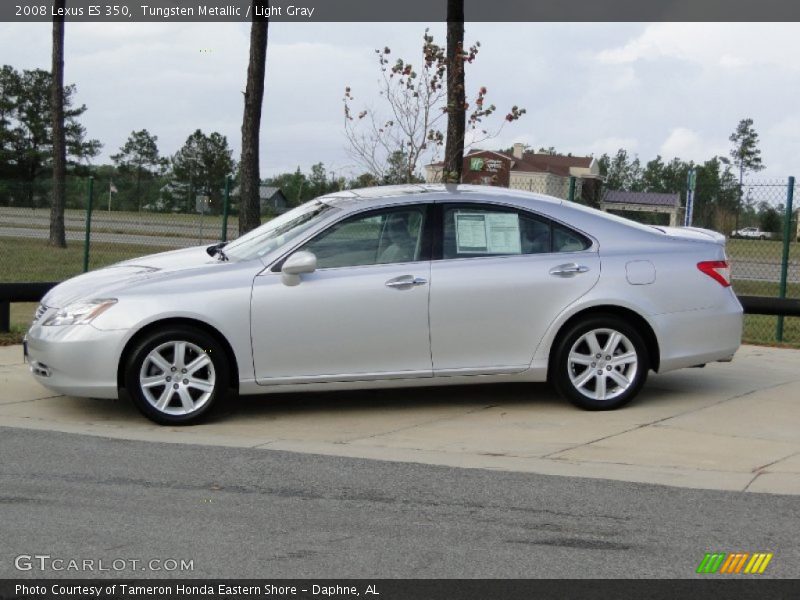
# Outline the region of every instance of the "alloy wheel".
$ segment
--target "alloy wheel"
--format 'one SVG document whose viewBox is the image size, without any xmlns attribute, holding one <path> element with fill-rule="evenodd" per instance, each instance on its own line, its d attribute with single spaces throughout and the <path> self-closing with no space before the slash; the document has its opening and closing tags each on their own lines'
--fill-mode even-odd
<svg viewBox="0 0 800 600">
<path fill-rule="evenodd" d="M 623 394 L 633 385 L 639 364 L 639 358 L 635 347 L 629 338 L 617 330 L 609 328 L 597 328 L 589 331 L 580 336 L 571 347 L 568 355 L 567 366 L 569 378 L 575 389 L 581 394 L 594 400 L 603 401 L 611 400 Z"/>
<path fill-rule="evenodd" d="M 139 385 L 144 397 L 155 409 L 164 414 L 176 416 L 187 415 L 200 410 L 209 400 L 214 392 L 216 381 L 215 369 L 210 357 L 202 348 L 191 342 L 176 340 L 160 344 L 149 352 L 143 361 L 139 374 Z"/>
</svg>

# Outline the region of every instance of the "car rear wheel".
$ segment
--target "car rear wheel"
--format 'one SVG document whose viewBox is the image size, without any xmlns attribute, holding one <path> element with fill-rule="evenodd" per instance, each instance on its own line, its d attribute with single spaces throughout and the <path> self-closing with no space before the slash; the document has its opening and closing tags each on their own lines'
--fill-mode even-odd
<svg viewBox="0 0 800 600">
<path fill-rule="evenodd" d="M 551 381 L 561 395 L 579 407 L 590 410 L 608 410 L 621 407 L 634 398 L 646 381 L 649 365 L 649 360 L 646 345 L 637 331 L 623 320 L 614 315 L 597 315 L 578 322 L 560 337 L 551 367 Z"/>
<path fill-rule="evenodd" d="M 213 337 L 202 331 L 188 327 L 174 326 L 145 336 L 129 355 L 125 371 L 125 386 L 135 405 L 145 416 L 159 424 L 175 425 L 196 423 L 208 415 L 224 399 L 229 387 L 229 366 L 223 349 Z"/>
</svg>

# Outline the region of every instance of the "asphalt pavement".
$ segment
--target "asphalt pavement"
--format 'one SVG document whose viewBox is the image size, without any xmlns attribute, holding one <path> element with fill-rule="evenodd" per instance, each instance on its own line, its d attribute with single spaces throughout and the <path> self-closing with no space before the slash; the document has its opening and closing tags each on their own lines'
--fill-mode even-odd
<svg viewBox="0 0 800 600">
<path fill-rule="evenodd" d="M 774 557 L 762 577 L 800 577 L 800 500 L 794 496 L 698 490 L 603 480 L 435 466 L 253 449 L 144 442 L 0 427 L 0 577 L 219 577 L 298 578 L 391 577 L 424 578 L 692 577 L 705 552 L 774 552 Z M 123 571 L 87 572 L 40 570 L 16 571 L 15 556 L 37 554 L 65 560 L 141 561 L 160 560 L 193 561 L 193 571 Z"/>
</svg>

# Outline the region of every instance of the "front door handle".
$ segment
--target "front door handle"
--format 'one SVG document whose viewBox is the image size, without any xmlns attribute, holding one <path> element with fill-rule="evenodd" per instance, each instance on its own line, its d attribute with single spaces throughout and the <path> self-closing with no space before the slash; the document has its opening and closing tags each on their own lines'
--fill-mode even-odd
<svg viewBox="0 0 800 600">
<path fill-rule="evenodd" d="M 565 277 L 571 277 L 580 273 L 584 273 L 590 271 L 589 267 L 575 263 L 568 263 L 559 265 L 550 269 L 549 273 L 554 276 Z"/>
<path fill-rule="evenodd" d="M 397 289 L 409 289 L 413 287 L 427 284 L 427 280 L 423 278 L 410 275 L 405 275 L 391 279 L 385 282 L 386 287 Z"/>
</svg>

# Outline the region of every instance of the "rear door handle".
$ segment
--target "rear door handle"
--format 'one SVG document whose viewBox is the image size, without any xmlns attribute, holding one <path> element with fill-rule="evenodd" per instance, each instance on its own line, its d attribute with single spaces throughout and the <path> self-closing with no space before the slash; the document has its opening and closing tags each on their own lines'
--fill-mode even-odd
<svg viewBox="0 0 800 600">
<path fill-rule="evenodd" d="M 584 273 L 590 271 L 589 267 L 575 263 L 568 263 L 559 265 L 550 269 L 549 273 L 554 276 L 565 277 L 571 277 L 580 273 Z"/>
<path fill-rule="evenodd" d="M 409 289 L 418 286 L 427 284 L 427 280 L 423 278 L 410 275 L 405 275 L 391 279 L 385 282 L 386 287 L 397 289 Z"/>
</svg>

